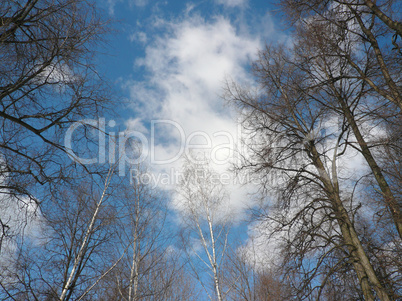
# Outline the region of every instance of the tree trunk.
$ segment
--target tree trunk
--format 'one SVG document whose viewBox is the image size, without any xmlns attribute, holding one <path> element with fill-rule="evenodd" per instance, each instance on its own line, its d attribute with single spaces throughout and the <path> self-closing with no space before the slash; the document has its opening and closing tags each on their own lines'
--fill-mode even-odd
<svg viewBox="0 0 402 301">
<path fill-rule="evenodd" d="M 320 175 L 320 178 L 325 188 L 325 191 L 332 204 L 333 209 L 336 215 L 336 218 L 341 230 L 344 241 L 350 253 L 351 258 L 353 262 L 354 269 L 358 277 L 364 295 L 366 300 L 375 300 L 371 290 L 370 282 L 381 301 L 391 301 L 386 291 L 380 282 L 365 252 L 360 240 L 345 208 L 340 198 L 337 178 L 330 179 L 329 175 L 326 171 L 324 165 L 319 156 L 319 154 L 312 142 L 310 148 L 310 149 L 313 158 L 313 162 Z M 335 155 L 332 167 L 335 171 L 336 167 Z M 333 177 L 336 177 L 336 172 L 333 171 Z"/>
<path fill-rule="evenodd" d="M 401 239 L 402 239 L 402 216 L 401 209 L 390 188 L 381 170 L 373 156 L 367 144 L 362 135 L 354 117 L 349 107 L 343 98 L 338 94 L 338 99 L 340 104 L 349 124 L 351 127 L 359 145 L 361 149 L 361 152 L 373 173 L 374 176 L 379 186 L 384 197 L 385 201 L 387 207 L 391 213 L 394 223 Z"/>
</svg>

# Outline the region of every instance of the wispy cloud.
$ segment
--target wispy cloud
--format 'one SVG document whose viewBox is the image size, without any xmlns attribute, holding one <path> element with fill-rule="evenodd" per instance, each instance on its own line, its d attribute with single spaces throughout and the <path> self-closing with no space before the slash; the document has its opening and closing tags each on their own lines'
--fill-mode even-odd
<svg viewBox="0 0 402 301">
<path fill-rule="evenodd" d="M 107 1 L 108 11 L 110 15 L 114 15 L 115 11 L 115 7 L 118 3 L 122 3 L 127 4 L 131 7 L 143 7 L 147 5 L 148 4 L 148 0 L 105 0 Z"/>
<path fill-rule="evenodd" d="M 228 7 L 235 7 L 242 6 L 246 5 L 248 1 L 246 0 L 216 0 L 214 1 L 218 4 L 221 4 Z"/>
</svg>

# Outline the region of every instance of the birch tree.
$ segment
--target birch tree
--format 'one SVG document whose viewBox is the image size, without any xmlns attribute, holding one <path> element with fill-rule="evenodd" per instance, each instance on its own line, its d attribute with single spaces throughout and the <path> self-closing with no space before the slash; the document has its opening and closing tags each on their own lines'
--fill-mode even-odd
<svg viewBox="0 0 402 301">
<path fill-rule="evenodd" d="M 195 276 L 202 286 L 210 299 L 225 300 L 227 290 L 222 281 L 222 264 L 227 248 L 230 225 L 230 212 L 228 206 L 228 196 L 223 185 L 219 180 L 219 174 L 214 171 L 206 164 L 187 157 L 183 167 L 183 176 L 182 181 L 179 185 L 177 198 L 183 221 L 182 234 L 183 246 L 189 258 L 189 261 Z M 213 288 L 212 292 L 208 289 L 209 285 L 204 279 L 202 271 L 206 271 L 213 283 Z"/>
<path fill-rule="evenodd" d="M 91 254 L 97 246 L 97 243 L 89 248 L 91 244 L 91 240 L 98 226 L 97 224 L 98 218 L 106 200 L 107 196 L 107 192 L 109 188 L 113 174 L 114 170 L 115 169 L 111 168 L 105 180 L 104 187 L 98 200 L 95 205 L 93 212 L 83 236 L 79 242 L 78 246 L 74 246 L 76 247 L 78 252 L 71 258 L 71 265 L 66 265 L 65 277 L 63 281 L 63 286 L 59 298 L 62 301 L 70 299 L 74 291 L 75 286 L 80 279 L 80 277 Z"/>
<path fill-rule="evenodd" d="M 4 300 L 25 299 L 30 300 L 44 299 L 49 298 L 53 300 L 80 300 L 86 296 L 94 296 L 94 287 L 98 284 L 100 279 L 109 273 L 116 265 L 121 258 L 114 259 L 108 255 L 114 243 L 113 237 L 115 233 L 112 226 L 116 221 L 115 211 L 110 200 L 112 191 L 111 185 L 113 173 L 112 168 L 103 183 L 99 187 L 93 179 L 89 182 L 84 182 L 73 190 L 61 191 L 52 202 L 52 209 L 47 208 L 46 212 L 41 212 L 41 219 L 35 234 L 29 239 L 23 240 L 16 245 L 15 255 L 10 255 L 9 262 L 3 270 L 0 280 L 2 288 L 0 295 Z"/>
</svg>

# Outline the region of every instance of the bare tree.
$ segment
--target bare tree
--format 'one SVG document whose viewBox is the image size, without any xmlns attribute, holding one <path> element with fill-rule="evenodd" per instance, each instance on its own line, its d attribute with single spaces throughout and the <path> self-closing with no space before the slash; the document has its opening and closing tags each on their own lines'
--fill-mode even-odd
<svg viewBox="0 0 402 301">
<path fill-rule="evenodd" d="M 388 300 L 398 297 L 398 257 L 402 226 L 400 195 L 399 175 L 397 154 L 401 150 L 398 135 L 401 103 L 400 98 L 401 63 L 400 48 L 396 42 L 398 34 L 398 4 L 393 1 L 374 2 L 368 1 L 286 1 L 280 1 L 287 17 L 294 23 L 293 47 L 266 47 L 254 65 L 254 71 L 260 86 L 256 93 L 229 84 L 228 98 L 244 110 L 244 127 L 249 128 L 252 138 L 248 141 L 253 160 L 244 162 L 243 166 L 266 176 L 267 181 L 262 183 L 266 191 L 274 194 L 278 201 L 264 217 L 276 225 L 272 232 L 290 236 L 283 244 L 288 274 L 302 270 L 305 278 L 295 277 L 295 291 L 304 291 L 312 296 L 315 289 L 319 298 L 328 288 L 327 283 L 340 281 L 339 287 L 349 287 L 350 297 L 373 299 L 372 288 L 376 291 L 378 298 Z M 357 177 L 347 171 L 347 156 L 356 151 L 360 152 L 370 170 Z M 363 293 L 353 289 L 353 280 L 347 271 L 353 264 Z M 321 274 L 321 287 L 311 287 L 312 279 Z M 311 265 L 305 258 L 310 252 L 314 252 L 315 264 Z M 329 293 L 342 296 L 342 289 Z M 387 42 L 392 41 L 395 48 L 391 49 Z M 392 221 L 396 228 L 390 227 L 388 221 Z M 306 265 L 315 267 L 306 270 Z M 395 237 L 395 229 L 400 238 Z"/>
<path fill-rule="evenodd" d="M 88 261 L 90 255 L 97 246 L 98 242 L 93 245 L 89 249 L 91 238 L 96 230 L 98 217 L 105 201 L 107 197 L 107 191 L 109 187 L 114 170 L 115 169 L 111 168 L 105 180 L 105 184 L 98 201 L 96 203 L 91 217 L 82 238 L 79 243 L 80 244 L 74 247 L 79 251 L 70 259 L 71 264 L 65 272 L 65 277 L 63 283 L 62 290 L 59 299 L 62 301 L 69 300 L 71 296 L 83 270 L 85 266 L 85 262 Z"/>
<path fill-rule="evenodd" d="M 146 170 L 141 164 L 132 166 L 131 171 L 133 177 L 124 189 L 119 189 L 115 196 L 119 198 L 117 207 L 118 215 L 116 234 L 118 241 L 116 245 L 116 254 L 122 254 L 123 258 L 119 263 L 116 269 L 111 273 L 109 278 L 113 278 L 112 289 L 118 291 L 118 299 L 131 301 L 144 299 L 149 300 L 159 300 L 168 295 L 170 288 L 175 280 L 175 273 L 180 270 L 180 260 L 177 260 L 175 252 L 169 248 L 172 243 L 175 233 L 168 230 L 169 226 L 166 222 L 168 209 L 166 196 L 160 190 L 148 183 L 143 182 L 144 176 L 148 174 Z"/>
<path fill-rule="evenodd" d="M 94 54 L 93 46 L 102 40 L 107 28 L 97 12 L 93 2 L 77 0 L 49 1 L 28 0 L 22 1 L 7 0 L 2 2 L 0 9 L 0 123 L 1 132 L 0 139 L 1 184 L 0 199 L 12 198 L 17 203 L 22 201 L 26 196 L 31 197 L 34 202 L 41 198 L 45 192 L 55 189 L 64 181 L 73 179 L 72 170 L 67 169 L 72 162 L 66 155 L 66 151 L 62 143 L 65 131 L 73 122 L 86 118 L 95 117 L 102 107 L 106 105 L 109 98 L 104 84 L 94 70 L 91 62 Z M 7 235 L 7 222 L 0 217 L 3 231 L 1 235 Z"/>
<path fill-rule="evenodd" d="M 401 82 L 401 62 L 402 56 L 388 47 L 386 42 L 391 40 L 390 36 L 393 35 L 393 43 L 400 48 L 395 42 L 400 34 L 401 21 L 397 19 L 401 9 L 395 1 L 374 2 L 370 1 L 328 1 L 306 2 L 282 1 L 282 6 L 293 21 L 300 20 L 305 24 L 299 27 L 298 34 L 301 44 L 309 45 L 309 49 L 302 56 L 306 62 L 313 58 L 319 61 L 320 69 L 325 76 L 320 79 L 321 85 L 329 88 L 327 93 L 337 98 L 337 107 L 332 109 L 341 110 L 352 130 L 360 150 L 371 169 L 376 182 L 381 193 L 380 197 L 391 216 L 401 239 L 402 237 L 402 214 L 398 189 L 392 189 L 389 183 L 390 179 L 384 172 L 379 159 L 375 154 L 382 147 L 382 152 L 400 152 L 400 144 L 394 135 L 388 134 L 386 138 L 369 141 L 365 134 L 362 125 L 362 118 L 376 124 L 380 129 L 397 128 L 400 122 L 401 96 L 399 87 Z M 393 155 L 386 164 L 391 165 L 397 164 Z M 354 91 L 344 83 L 353 85 Z M 398 104 L 399 109 L 393 105 Z"/>
<path fill-rule="evenodd" d="M 360 67 L 364 69 L 366 74 L 377 74 L 376 67 L 372 65 L 372 61 L 370 49 L 364 49 L 364 43 L 358 26 L 356 30 L 355 17 L 346 13 L 334 16 L 330 16 L 341 9 L 337 9 L 335 12 L 329 11 L 325 19 L 316 19 L 297 28 L 296 44 L 303 44 L 302 50 L 298 54 L 299 58 L 309 74 L 316 86 L 322 89 L 321 94 L 315 97 L 322 102 L 325 102 L 324 97 L 336 100 L 336 102 L 326 104 L 327 108 L 342 116 L 344 116 L 356 139 L 359 150 L 369 166 L 383 196 L 382 199 L 385 206 L 389 211 L 400 237 L 402 238 L 402 216 L 401 207 L 395 195 L 396 191 L 391 190 L 390 185 L 374 155 L 379 146 L 387 148 L 399 148 L 392 136 L 384 137 L 374 137 L 367 134 L 366 128 L 375 126 L 379 129 L 385 128 L 401 115 L 399 110 L 391 103 L 377 94 L 373 94 L 372 87 L 356 72 L 356 68 L 350 65 L 352 61 L 357 62 Z M 332 23 L 340 22 L 343 20 L 345 33 Z M 389 67 L 398 72 L 393 62 Z"/>
<path fill-rule="evenodd" d="M 113 269 L 121 258 L 114 261 L 112 257 L 107 256 L 113 243 L 113 225 L 115 221 L 115 214 L 110 203 L 110 186 L 113 174 L 113 169 L 111 169 L 102 186 L 98 187 L 93 179 L 72 190 L 61 192 L 59 196 L 52 201 L 52 210 L 47 207 L 45 212 L 41 212 L 38 227 L 34 234 L 17 243 L 14 253 L 9 255 L 9 264 L 3 267 L 3 272 L 0 279 L 2 288 L 0 294 L 5 300 L 22 298 L 35 300 L 46 298 L 61 300 L 78 300 L 87 295 L 93 295 L 92 289 L 99 281 L 103 277 Z"/>
<path fill-rule="evenodd" d="M 258 173 L 267 180 L 262 183 L 267 192 L 274 193 L 277 203 L 275 212 L 266 216 L 277 225 L 274 229 L 288 236 L 284 244 L 284 250 L 287 255 L 286 261 L 289 265 L 288 274 L 304 271 L 295 278 L 294 286 L 296 294 L 303 293 L 298 298 L 308 298 L 317 291 L 318 297 L 326 283 L 325 278 L 319 287 L 311 287 L 313 279 L 323 274 L 323 268 L 336 271 L 339 261 L 332 261 L 337 251 L 343 253 L 342 259 L 351 262 L 360 284 L 365 299 L 374 300 L 373 290 L 381 300 L 391 300 L 380 276 L 375 270 L 355 226 L 356 209 L 360 208 L 349 185 L 355 180 L 344 170 L 339 162 L 351 150 L 350 143 L 351 131 L 344 115 L 339 116 L 329 109 L 337 98 L 329 97 L 323 101 L 320 94 L 323 90 L 321 82 L 317 85 L 314 77 L 321 76 L 315 68 L 315 61 L 311 60 L 309 65 L 297 55 L 308 50 L 300 43 L 299 48 L 269 47 L 260 52 L 260 56 L 253 66 L 254 73 L 260 85 L 260 90 L 255 93 L 241 88 L 234 84 L 228 86 L 227 98 L 241 108 L 244 114 L 244 127 L 250 131 L 249 146 L 250 160 L 246 159 L 240 167 Z M 314 254 L 316 265 L 311 264 L 308 254 Z M 325 60 L 326 57 L 317 56 L 316 60 Z"/>
<path fill-rule="evenodd" d="M 219 175 L 210 168 L 206 163 L 194 158 L 190 157 L 186 159 L 183 168 L 183 177 L 178 189 L 178 201 L 183 221 L 182 239 L 184 248 L 189 258 L 189 262 L 196 277 L 212 301 L 214 299 L 213 294 L 219 300 L 226 300 L 226 291 L 222 282 L 222 269 L 221 265 L 225 256 L 227 250 L 228 238 L 230 223 L 230 212 L 227 205 L 228 197 L 223 185 L 219 181 Z M 202 275 L 205 269 L 213 281 L 214 294 L 210 293 Z"/>
<path fill-rule="evenodd" d="M 136 300 L 161 300 L 174 301 L 199 300 L 199 293 L 197 290 L 196 284 L 193 278 L 189 276 L 189 272 L 184 265 L 185 261 L 183 261 L 182 255 L 173 250 L 170 250 L 161 257 L 157 257 L 157 263 L 152 264 L 152 269 L 147 270 L 140 268 L 140 279 L 137 293 Z M 114 271 L 105 276 L 98 287 L 99 295 L 98 300 L 114 300 L 118 301 L 127 300 L 128 293 L 127 282 L 129 275 L 128 268 L 123 264 L 125 260 L 122 260 Z"/>
</svg>

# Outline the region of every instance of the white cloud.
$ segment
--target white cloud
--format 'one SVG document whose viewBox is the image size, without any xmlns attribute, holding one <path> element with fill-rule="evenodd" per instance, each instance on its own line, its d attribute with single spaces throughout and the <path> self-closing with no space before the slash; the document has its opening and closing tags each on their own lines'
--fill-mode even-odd
<svg viewBox="0 0 402 301">
<path fill-rule="evenodd" d="M 127 121 L 125 125 L 126 125 L 126 128 L 130 131 L 137 131 L 143 133 L 147 133 L 149 132 L 147 128 L 144 125 L 140 118 L 135 118 Z"/>
<path fill-rule="evenodd" d="M 283 233 L 276 233 L 271 235 L 274 228 L 274 225 L 268 221 L 262 221 L 260 222 L 249 226 L 248 239 L 245 245 L 239 248 L 239 250 L 243 255 L 248 265 L 255 270 L 263 272 L 266 269 L 274 269 L 281 266 L 283 258 L 282 255 L 283 251 L 282 244 Z"/>
<path fill-rule="evenodd" d="M 130 4 L 141 7 L 142 6 L 144 6 L 148 4 L 148 0 L 133 0 L 129 1 Z"/>
<path fill-rule="evenodd" d="M 119 3 L 128 3 L 130 7 L 134 6 L 139 7 L 143 7 L 147 5 L 148 4 L 148 0 L 107 0 L 108 11 L 110 15 L 114 15 L 115 11 L 115 6 Z"/>
<path fill-rule="evenodd" d="M 118 2 L 122 2 L 124 0 L 107 0 L 108 10 L 108 11 L 110 15 L 114 15 L 115 10 L 115 6 Z"/>
<path fill-rule="evenodd" d="M 136 31 L 136 32 L 131 35 L 130 34 L 129 40 L 133 42 L 137 41 L 143 44 L 146 44 L 148 42 L 148 38 L 146 33 L 141 31 Z"/>
<path fill-rule="evenodd" d="M 42 71 L 35 76 L 32 80 L 35 84 L 50 84 L 55 91 L 62 93 L 64 92 L 67 85 L 76 81 L 78 77 L 74 73 L 69 67 L 68 65 L 61 62 L 57 62 L 57 63 L 46 66 Z M 35 68 L 35 72 L 44 66 L 40 65 L 42 64 L 38 64 Z"/>
<path fill-rule="evenodd" d="M 0 268 L 4 270 L 11 271 L 15 268 L 14 264 L 17 254 L 17 243 L 28 239 L 32 243 L 37 244 L 41 243 L 41 238 L 45 224 L 39 208 L 35 201 L 27 197 L 17 198 L 11 195 L 7 189 L 0 189 L 0 204 L 1 220 L 8 228 L 6 235 L 1 242 L 1 246 L 2 256 L 0 256 Z M 4 276 L 5 281 L 11 280 L 6 277 L 7 273 L 5 272 Z M 1 178 L 0 183 L 3 181 Z"/>
<path fill-rule="evenodd" d="M 131 82 L 130 89 L 133 105 L 137 118 L 135 122 L 163 119 L 172 121 L 172 123 L 158 124 L 154 132 L 155 143 L 154 148 L 155 160 L 174 158 L 182 149 L 181 147 L 186 140 L 192 144 L 200 143 L 208 145 L 210 140 L 209 151 L 221 161 L 231 155 L 228 148 L 224 149 L 223 145 L 238 143 L 238 128 L 231 108 L 225 107 L 221 98 L 225 78 L 229 76 L 239 82 L 249 82 L 250 76 L 246 69 L 252 59 L 256 58 L 257 51 L 262 47 L 261 40 L 246 30 L 240 30 L 224 17 L 217 17 L 211 21 L 207 21 L 197 15 L 178 22 L 167 22 L 158 18 L 153 26 L 167 30 L 168 34 L 156 37 L 153 43 L 146 47 L 144 57 L 137 60 L 136 65 L 144 68 L 149 74 L 144 82 Z M 239 210 L 245 207 L 245 189 L 233 187 L 232 200 L 232 206 Z M 157 172 L 168 172 L 172 168 L 179 171 L 182 165 L 178 159 L 168 164 L 151 166 Z M 219 172 L 227 171 L 229 165 L 227 160 L 226 164 L 216 164 L 212 166 Z"/>
<path fill-rule="evenodd" d="M 244 6 L 247 2 L 247 0 L 215 0 L 216 3 L 219 4 L 229 7 Z"/>
</svg>

